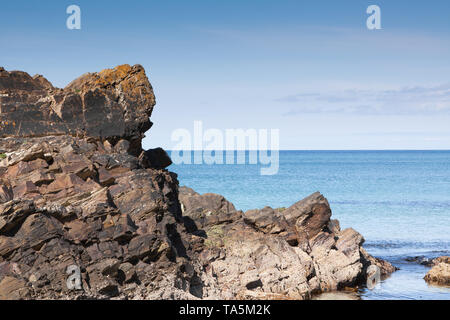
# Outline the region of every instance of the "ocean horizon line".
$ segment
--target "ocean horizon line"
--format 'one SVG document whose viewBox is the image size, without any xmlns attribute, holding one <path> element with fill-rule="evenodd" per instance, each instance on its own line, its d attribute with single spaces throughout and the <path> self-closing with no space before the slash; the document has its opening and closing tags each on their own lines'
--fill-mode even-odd
<svg viewBox="0 0 450 320">
<path fill-rule="evenodd" d="M 269 150 L 264 149 L 250 150 L 246 149 L 246 150 L 204 150 L 206 149 L 200 150 L 179 150 L 163 149 L 167 152 L 179 151 L 188 152 L 197 152 L 212 151 L 225 152 L 230 151 L 239 152 L 243 151 L 247 152 L 252 151 L 269 151 L 290 152 L 450 152 L 450 149 L 291 149 Z"/>
</svg>

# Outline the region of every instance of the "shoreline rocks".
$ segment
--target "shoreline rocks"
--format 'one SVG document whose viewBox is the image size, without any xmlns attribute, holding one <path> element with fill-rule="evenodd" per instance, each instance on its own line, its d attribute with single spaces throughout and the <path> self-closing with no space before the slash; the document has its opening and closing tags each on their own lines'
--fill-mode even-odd
<svg viewBox="0 0 450 320">
<path fill-rule="evenodd" d="M 431 265 L 432 267 L 430 271 L 425 275 L 424 279 L 427 283 L 435 285 L 446 286 L 450 286 L 450 256 L 443 256 L 432 260 Z"/>
<path fill-rule="evenodd" d="M 181 187 L 179 199 L 184 209 L 183 218 L 193 224 L 192 228 L 203 242 L 204 247 L 198 250 L 203 267 L 211 279 L 215 280 L 217 286 L 223 288 L 220 293 L 221 299 L 246 298 L 270 299 L 275 295 L 291 299 L 309 299 L 316 293 L 334 291 L 348 287 L 364 285 L 368 266 L 375 265 L 380 268 L 382 276 L 386 276 L 395 271 L 395 267 L 387 262 L 370 256 L 362 247 L 363 237 L 353 229 L 340 230 L 337 221 L 330 220 L 331 210 L 326 199 L 319 193 L 315 193 L 282 211 L 268 207 L 258 210 L 250 210 L 246 212 L 236 211 L 233 205 L 221 196 L 212 194 L 199 195 L 189 188 Z"/>
<path fill-rule="evenodd" d="M 364 238 L 353 229 L 340 230 L 338 220 L 331 220 L 331 210 L 324 196 L 317 192 L 283 210 L 268 207 L 244 212 L 238 210 L 221 195 L 199 193 L 178 185 L 177 175 L 164 169 L 172 163 L 166 152 L 160 148 L 144 151 L 140 142 L 151 125 L 149 118 L 155 102 L 152 88 L 142 67 L 125 65 L 80 77 L 64 89 L 57 89 L 41 76 L 32 77 L 23 72 L 10 72 L 0 69 L 0 150 L 4 156 L 0 157 L 0 299 L 308 299 L 318 292 L 327 292 L 365 284 L 367 267 L 377 265 L 385 275 L 396 270 L 388 263 L 370 256 L 362 247 Z"/>
</svg>

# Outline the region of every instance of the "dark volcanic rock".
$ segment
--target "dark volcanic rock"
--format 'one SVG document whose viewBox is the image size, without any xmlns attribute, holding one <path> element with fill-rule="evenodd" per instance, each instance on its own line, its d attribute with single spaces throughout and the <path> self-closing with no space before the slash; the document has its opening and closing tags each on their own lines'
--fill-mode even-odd
<svg viewBox="0 0 450 320">
<path fill-rule="evenodd" d="M 161 148 L 154 148 L 156 149 L 152 149 L 145 151 L 142 155 L 143 161 L 145 161 L 149 167 L 151 167 L 159 169 L 163 169 L 171 165 L 173 163 L 172 162 L 166 151 Z"/>
</svg>

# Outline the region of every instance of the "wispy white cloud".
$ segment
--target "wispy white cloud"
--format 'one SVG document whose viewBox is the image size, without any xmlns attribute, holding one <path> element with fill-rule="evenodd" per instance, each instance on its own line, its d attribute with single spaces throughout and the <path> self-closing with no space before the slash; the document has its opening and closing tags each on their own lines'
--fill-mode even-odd
<svg viewBox="0 0 450 320">
<path fill-rule="evenodd" d="M 375 32 L 367 30 L 364 26 L 349 28 L 345 27 L 306 25 L 299 25 L 295 26 L 283 27 L 268 26 L 264 28 L 260 27 L 256 28 L 237 29 L 230 28 L 226 29 L 212 28 L 190 28 L 194 31 L 210 35 L 220 41 L 234 42 L 243 45 L 264 50 L 288 53 L 302 53 L 306 54 L 311 53 L 321 56 L 333 54 L 354 56 L 363 55 L 379 56 L 399 54 L 405 57 L 441 56 L 450 53 L 450 41 L 446 33 L 413 32 L 409 30 L 395 29 L 385 29 Z"/>
<path fill-rule="evenodd" d="M 288 111 L 283 114 L 286 116 L 308 113 L 336 113 L 359 114 L 382 114 L 386 115 L 405 114 L 450 114 L 450 84 L 446 84 L 432 87 L 406 87 L 398 89 L 382 90 L 369 90 L 351 89 L 340 91 L 314 92 L 296 94 L 283 97 L 276 99 L 277 103 L 292 104 Z"/>
</svg>

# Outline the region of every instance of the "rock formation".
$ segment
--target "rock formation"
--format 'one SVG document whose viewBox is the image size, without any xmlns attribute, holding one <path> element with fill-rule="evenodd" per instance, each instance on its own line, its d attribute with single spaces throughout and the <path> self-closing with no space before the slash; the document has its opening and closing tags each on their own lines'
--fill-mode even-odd
<svg viewBox="0 0 450 320">
<path fill-rule="evenodd" d="M 432 268 L 426 275 L 424 278 L 426 282 L 435 285 L 450 286 L 450 256 L 443 256 L 432 260 L 431 264 Z"/>
<path fill-rule="evenodd" d="M 32 77 L 26 73 L 18 71 L 8 72 L 0 67 L 0 137 L 30 137 L 64 135 L 68 134 L 79 137 L 90 137 L 107 138 L 110 142 L 115 143 L 122 138 L 128 139 L 132 147 L 136 144 L 138 150 L 143 133 L 151 127 L 150 117 L 155 103 L 155 96 L 142 66 L 138 65 L 131 67 L 127 64 L 111 69 L 107 69 L 97 73 L 88 73 L 75 80 L 63 89 L 54 88 L 50 82 L 40 75 Z"/>
<path fill-rule="evenodd" d="M 236 298 L 251 299 L 306 299 L 315 293 L 331 291 L 361 284 L 366 280 L 365 270 L 373 264 L 379 267 L 384 277 L 396 270 L 388 263 L 370 256 L 361 246 L 364 241 L 363 237 L 353 229 L 340 230 L 338 220 L 330 220 L 331 212 L 328 202 L 320 193 L 315 193 L 284 210 L 267 207 L 260 210 L 250 210 L 244 213 L 235 209 L 233 205 L 220 196 L 213 194 L 199 195 L 189 188 L 180 187 L 179 197 L 183 211 L 183 218 L 190 234 L 201 241 L 203 245 L 194 250 L 200 252 L 199 259 L 207 276 L 215 282 L 222 289 L 214 294 L 226 299 Z M 211 289 L 203 287 L 204 291 Z"/>
<path fill-rule="evenodd" d="M 142 67 L 124 65 L 116 68 L 82 76 L 63 89 L 54 88 L 43 76 L 32 77 L 23 72 L 10 72 L 0 69 L 0 222 L 0 299 L 101 299 L 106 298 L 129 299 L 268 299 L 279 298 L 308 299 L 315 293 L 364 284 L 367 267 L 377 264 L 385 276 L 395 270 L 390 264 L 370 256 L 362 247 L 364 238 L 353 229 L 340 230 L 338 220 L 330 220 L 332 210 L 322 194 L 316 193 L 284 210 L 266 207 L 260 210 L 239 211 L 222 196 L 213 194 L 200 195 L 191 189 L 178 186 L 177 175 L 164 169 L 172 163 L 165 151 L 160 148 L 146 151 L 142 150 L 141 139 L 152 124 L 149 120 L 155 101 L 153 91 Z M 77 279 L 81 280 L 80 286 L 71 286 Z"/>
</svg>

